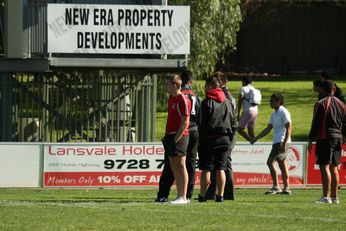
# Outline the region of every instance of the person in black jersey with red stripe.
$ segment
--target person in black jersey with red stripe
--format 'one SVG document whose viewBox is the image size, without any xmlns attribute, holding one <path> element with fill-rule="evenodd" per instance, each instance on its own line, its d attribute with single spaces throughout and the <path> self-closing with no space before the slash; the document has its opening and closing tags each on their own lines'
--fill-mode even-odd
<svg viewBox="0 0 346 231">
<path fill-rule="evenodd" d="M 196 161 L 199 136 L 198 128 L 200 121 L 200 99 L 195 93 L 192 88 L 193 82 L 193 75 L 191 71 L 187 70 L 183 71 L 181 75 L 182 79 L 183 86 L 181 92 L 190 100 L 191 104 L 190 118 L 189 133 L 189 141 L 187 151 L 186 162 L 186 166 L 188 173 L 189 179 L 188 184 L 187 193 L 186 197 L 190 200 L 192 197 L 195 181 Z"/>
<path fill-rule="evenodd" d="M 346 109 L 344 103 L 334 95 L 336 88 L 335 84 L 331 80 L 326 80 L 321 84 L 326 97 L 318 101 L 315 105 L 311 129 L 309 135 L 309 141 L 308 148 L 311 153 L 312 147 L 312 142 L 316 140 L 316 163 L 319 165 L 322 179 L 323 196 L 315 203 L 339 203 L 338 194 L 339 175 L 338 168 L 341 156 L 343 139 L 346 135 Z"/>
<path fill-rule="evenodd" d="M 341 89 L 334 83 L 335 87 L 335 89 L 334 96 L 340 100 L 344 103 L 346 103 L 345 97 L 344 97 Z M 330 75 L 326 71 L 322 71 L 320 75 L 320 79 L 322 83 L 327 80 L 333 81 L 332 80 L 332 79 Z M 319 100 L 321 97 L 321 99 L 325 97 L 326 97 L 326 95 L 320 94 L 319 96 Z"/>
</svg>

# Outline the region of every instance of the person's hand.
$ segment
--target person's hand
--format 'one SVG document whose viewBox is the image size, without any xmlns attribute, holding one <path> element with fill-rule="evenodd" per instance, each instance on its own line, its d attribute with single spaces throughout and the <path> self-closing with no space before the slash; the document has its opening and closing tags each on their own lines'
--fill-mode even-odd
<svg viewBox="0 0 346 231">
<path fill-rule="evenodd" d="M 178 140 L 179 136 L 178 138 L 176 134 L 174 139 L 175 143 L 177 143 L 179 139 Z"/>
<path fill-rule="evenodd" d="M 313 141 L 309 140 L 308 147 L 308 151 L 311 152 L 312 150 L 312 142 Z"/>
<path fill-rule="evenodd" d="M 280 149 L 280 153 L 285 153 L 286 151 L 286 143 L 282 142 L 284 143 L 281 143 Z"/>
</svg>

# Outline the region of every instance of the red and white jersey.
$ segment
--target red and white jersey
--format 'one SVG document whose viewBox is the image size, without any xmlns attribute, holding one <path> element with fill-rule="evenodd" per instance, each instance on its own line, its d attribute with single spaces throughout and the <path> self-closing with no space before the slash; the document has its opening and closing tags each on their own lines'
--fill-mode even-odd
<svg viewBox="0 0 346 231">
<path fill-rule="evenodd" d="M 170 134 L 177 133 L 182 123 L 182 118 L 186 116 L 190 116 L 191 104 L 190 100 L 183 94 L 181 94 L 177 96 L 170 96 L 168 100 L 168 115 L 166 129 L 166 134 Z M 189 134 L 188 129 L 186 129 L 183 133 L 183 135 L 187 135 Z"/>
</svg>

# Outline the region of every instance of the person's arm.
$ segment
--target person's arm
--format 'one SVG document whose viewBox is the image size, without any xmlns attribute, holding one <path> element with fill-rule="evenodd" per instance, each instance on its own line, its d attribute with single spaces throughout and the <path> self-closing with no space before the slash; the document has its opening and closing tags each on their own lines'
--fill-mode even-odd
<svg viewBox="0 0 346 231">
<path fill-rule="evenodd" d="M 346 143 L 346 112 L 344 108 L 344 112 L 342 122 L 342 131 L 343 143 Z"/>
<path fill-rule="evenodd" d="M 288 140 L 291 135 L 292 131 L 292 129 L 291 122 L 287 122 L 285 125 L 286 129 L 286 132 L 284 140 L 280 148 L 280 153 L 281 153 L 285 152 L 285 148 Z"/>
<path fill-rule="evenodd" d="M 175 143 L 182 137 L 185 130 L 188 129 L 189 125 L 190 117 L 190 113 L 191 105 L 189 99 L 185 98 L 187 97 L 183 95 L 180 95 L 183 97 L 179 97 L 179 102 L 177 108 L 178 111 L 181 119 L 181 123 L 179 127 L 178 131 L 175 137 Z"/>
<path fill-rule="evenodd" d="M 269 123 L 265 129 L 262 129 L 264 130 L 249 142 L 252 144 L 253 144 L 260 139 L 264 137 L 271 131 L 273 127 L 272 124 Z"/>
<path fill-rule="evenodd" d="M 243 101 L 244 99 L 242 98 L 244 98 L 242 94 L 239 94 L 238 101 L 238 110 L 237 119 L 239 122 L 240 116 L 240 115 L 242 107 Z"/>
<path fill-rule="evenodd" d="M 325 113 L 323 107 L 318 103 L 316 103 L 314 108 L 314 112 L 312 122 L 311 128 L 309 134 L 308 150 L 311 151 L 312 149 L 312 142 L 315 141 L 322 122 L 322 119 Z"/>
<path fill-rule="evenodd" d="M 175 143 L 177 143 L 177 142 L 182 136 L 185 130 L 188 129 L 189 125 L 189 117 L 191 116 L 183 116 L 181 122 L 181 124 L 177 133 L 175 137 Z"/>
</svg>

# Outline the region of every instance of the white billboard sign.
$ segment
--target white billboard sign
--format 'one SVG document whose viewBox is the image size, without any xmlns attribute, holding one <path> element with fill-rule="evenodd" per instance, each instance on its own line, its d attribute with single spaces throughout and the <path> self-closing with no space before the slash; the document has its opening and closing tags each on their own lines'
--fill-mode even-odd
<svg viewBox="0 0 346 231">
<path fill-rule="evenodd" d="M 41 173 L 42 175 L 41 162 L 42 162 L 41 155 L 40 145 L 38 144 L 9 143 L 0 143 L 0 187 L 41 187 Z"/>
<path fill-rule="evenodd" d="M 103 54 L 190 54 L 190 6 L 159 6 L 137 5 L 110 5 L 76 4 L 48 4 L 47 15 L 48 47 L 48 53 L 80 53 Z"/>
<path fill-rule="evenodd" d="M 124 144 L 54 144 L 44 145 L 44 187 L 83 187 L 90 186 L 94 187 L 105 186 L 150 186 L 158 184 L 164 162 L 164 151 L 162 144 L 154 143 L 128 143 Z"/>
<path fill-rule="evenodd" d="M 235 185 L 240 186 L 268 186 L 272 185 L 272 181 L 268 167 L 266 163 L 268 157 L 270 153 L 272 146 L 271 144 L 267 144 L 245 145 L 237 144 L 234 148 L 231 155 L 234 174 L 234 181 Z M 305 151 L 305 144 L 301 143 L 292 143 L 288 150 L 288 155 L 287 159 L 289 171 L 290 179 L 290 184 L 293 186 L 300 186 L 304 185 L 304 173 Z M 277 173 L 281 182 L 281 172 L 277 165 Z"/>
</svg>

